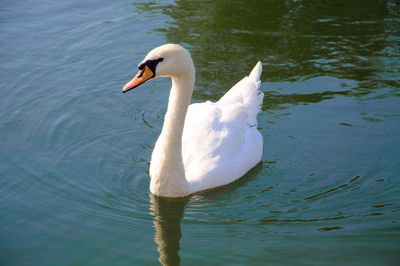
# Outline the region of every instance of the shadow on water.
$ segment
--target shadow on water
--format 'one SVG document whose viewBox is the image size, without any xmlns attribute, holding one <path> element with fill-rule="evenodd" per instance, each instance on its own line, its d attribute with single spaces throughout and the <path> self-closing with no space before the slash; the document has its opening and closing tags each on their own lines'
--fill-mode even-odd
<svg viewBox="0 0 400 266">
<path fill-rule="evenodd" d="M 157 245 L 157 249 L 159 253 L 159 262 L 164 265 L 180 265 L 180 258 L 179 254 L 180 248 L 180 240 L 182 236 L 181 227 L 181 222 L 184 215 L 185 207 L 190 201 L 192 196 L 181 198 L 167 198 L 156 196 L 150 193 L 150 206 L 151 214 L 154 216 L 153 221 L 155 232 L 154 240 Z M 262 161 L 241 178 L 230 184 L 213 189 L 194 194 L 193 196 L 201 197 L 203 202 L 207 200 L 207 199 L 219 197 L 219 195 L 226 195 L 236 190 L 252 180 L 262 169 Z"/>
<path fill-rule="evenodd" d="M 233 4 L 229 1 L 197 1 L 177 0 L 172 4 L 156 4 L 152 2 L 134 4 L 138 11 L 144 13 L 161 13 L 167 15 L 172 19 L 167 27 L 152 29 L 163 34 L 169 42 L 181 43 L 191 51 L 196 67 L 196 76 L 197 91 L 194 97 L 218 98 L 241 77 L 247 75 L 251 67 L 260 59 L 264 65 L 262 81 L 298 81 L 320 76 L 328 76 L 344 79 L 356 80 L 360 82 L 359 90 L 365 90 L 366 94 L 380 84 L 392 86 L 396 76 L 396 69 L 391 69 L 384 61 L 391 56 L 387 53 L 387 47 L 392 45 L 396 48 L 395 42 L 391 44 L 388 39 L 392 33 L 391 24 L 386 21 L 391 1 L 370 0 L 366 1 L 274 1 L 244 1 Z M 354 13 L 354 6 L 358 11 Z M 224 84 L 222 89 L 219 84 Z"/>
</svg>

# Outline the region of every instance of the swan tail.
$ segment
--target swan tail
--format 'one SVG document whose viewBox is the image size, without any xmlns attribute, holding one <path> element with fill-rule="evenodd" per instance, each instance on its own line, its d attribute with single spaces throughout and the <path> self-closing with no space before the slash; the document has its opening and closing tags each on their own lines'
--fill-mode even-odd
<svg viewBox="0 0 400 266">
<path fill-rule="evenodd" d="M 248 78 L 250 81 L 248 86 L 253 87 L 247 91 L 249 91 L 249 93 L 244 94 L 244 98 L 243 101 L 247 108 L 248 112 L 247 121 L 250 126 L 257 126 L 257 115 L 261 110 L 264 94 L 259 89 L 261 83 L 260 79 L 262 71 L 262 65 L 259 60 L 251 72 Z"/>
<path fill-rule="evenodd" d="M 234 104 L 240 104 L 246 110 L 247 116 L 247 121 L 250 126 L 257 126 L 257 115 L 260 111 L 262 106 L 263 98 L 264 94 L 259 90 L 260 84 L 260 78 L 262 71 L 262 65 L 259 60 L 249 75 L 241 80 L 226 93 L 218 102 L 219 106 Z"/>
<path fill-rule="evenodd" d="M 255 82 L 259 82 L 260 81 L 260 77 L 262 72 L 262 65 L 260 61 L 259 60 L 251 72 L 249 76 L 249 78 Z"/>
</svg>

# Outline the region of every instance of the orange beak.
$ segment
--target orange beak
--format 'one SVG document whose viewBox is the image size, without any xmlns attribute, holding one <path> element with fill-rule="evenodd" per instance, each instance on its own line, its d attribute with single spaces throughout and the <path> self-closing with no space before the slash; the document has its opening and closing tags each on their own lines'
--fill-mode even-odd
<svg viewBox="0 0 400 266">
<path fill-rule="evenodd" d="M 154 77 L 154 74 L 147 65 L 144 68 L 138 72 L 136 76 L 123 87 L 122 92 L 124 93 L 130 90 L 135 88 L 146 81 Z"/>
</svg>

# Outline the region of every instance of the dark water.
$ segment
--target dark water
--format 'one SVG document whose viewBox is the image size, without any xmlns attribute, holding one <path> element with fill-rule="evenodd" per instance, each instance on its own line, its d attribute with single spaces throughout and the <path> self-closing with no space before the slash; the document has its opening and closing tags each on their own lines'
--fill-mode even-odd
<svg viewBox="0 0 400 266">
<path fill-rule="evenodd" d="M 0 6 L 0 265 L 157 265 L 159 261 L 168 265 L 220 265 L 309 264 L 400 265 L 400 3 L 394 0 L 340 1 L 111 1 L 5 1 Z M 181 43 L 192 53 L 198 73 L 193 101 L 216 100 L 252 69 L 257 60 L 262 60 L 264 69 L 261 88 L 265 95 L 259 126 L 264 138 L 264 152 L 262 162 L 245 176 L 233 184 L 180 200 L 167 200 L 149 195 L 148 165 L 154 143 L 160 131 L 167 103 L 170 81 L 166 79 L 155 80 L 127 94 L 121 94 L 121 87 L 136 71 L 137 64 L 149 50 L 167 42 Z"/>
</svg>

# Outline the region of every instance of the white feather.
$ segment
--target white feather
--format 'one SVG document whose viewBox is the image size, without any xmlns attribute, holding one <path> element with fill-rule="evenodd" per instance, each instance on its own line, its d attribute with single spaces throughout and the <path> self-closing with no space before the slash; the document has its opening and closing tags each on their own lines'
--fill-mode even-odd
<svg viewBox="0 0 400 266">
<path fill-rule="evenodd" d="M 163 58 L 157 66 L 155 72 L 156 77 L 172 76 L 172 86 L 167 110 L 162 131 L 157 141 L 152 155 L 150 167 L 150 191 L 156 195 L 170 197 L 183 197 L 198 191 L 208 189 L 227 184 L 241 177 L 261 160 L 263 148 L 263 138 L 257 128 L 257 115 L 260 111 L 263 99 L 263 93 L 259 91 L 262 64 L 258 62 L 248 77 L 244 78 L 234 86 L 217 102 L 196 103 L 189 106 L 194 84 L 194 66 L 189 53 L 179 45 L 167 44 L 152 50 L 146 57 L 141 64 L 145 64 L 148 60 L 154 61 Z"/>
<path fill-rule="evenodd" d="M 257 115 L 260 110 L 264 94 L 258 90 L 260 83 L 260 78 L 262 67 L 259 61 L 249 76 L 244 78 L 234 86 L 216 103 L 209 102 L 190 104 L 187 114 L 182 139 L 183 143 L 182 148 L 183 159 L 186 176 L 193 192 L 207 189 L 227 184 L 239 178 L 256 165 L 261 159 L 263 148 L 263 139 L 257 128 Z"/>
</svg>

